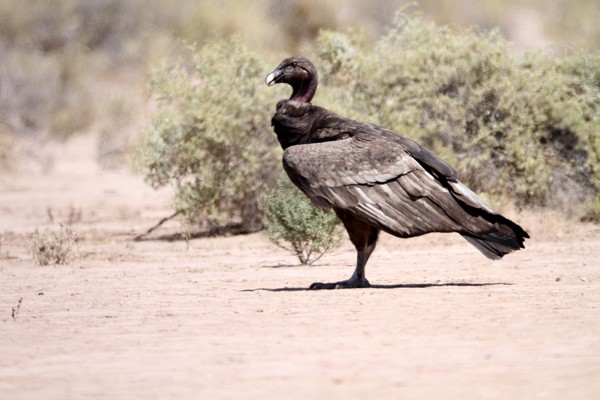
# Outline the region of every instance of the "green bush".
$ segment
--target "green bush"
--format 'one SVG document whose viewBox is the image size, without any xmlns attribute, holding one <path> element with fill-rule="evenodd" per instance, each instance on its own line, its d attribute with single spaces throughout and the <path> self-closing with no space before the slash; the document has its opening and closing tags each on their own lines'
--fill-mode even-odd
<svg viewBox="0 0 600 400">
<path fill-rule="evenodd" d="M 314 207 L 305 195 L 290 182 L 288 177 L 280 179 L 278 187 L 269 191 L 266 200 L 266 207 L 265 212 L 267 233 L 270 240 L 277 245 L 294 253 L 302 264 L 312 264 L 329 251 L 339 246 L 341 242 L 343 231 L 340 221 L 333 212 L 326 212 Z"/>
<path fill-rule="evenodd" d="M 580 216 L 585 215 L 585 207 L 598 199 L 600 184 L 600 54 L 580 53 L 561 58 L 535 53 L 518 56 L 511 53 L 508 42 L 497 32 L 481 32 L 475 29 L 461 33 L 423 22 L 417 17 L 399 13 L 390 31 L 373 46 L 366 46 L 358 33 L 323 32 L 319 38 L 319 69 L 325 73 L 323 86 L 316 101 L 345 115 L 379 124 L 405 134 L 431 148 L 462 173 L 462 179 L 475 189 L 495 198 L 509 198 L 519 205 L 560 207 L 567 211 L 574 210 Z"/>
<path fill-rule="evenodd" d="M 275 173 L 280 167 L 276 139 L 270 128 L 270 115 L 273 109 L 272 93 L 268 94 L 263 81 L 267 67 L 236 40 L 231 39 L 210 43 L 197 50 L 191 48 L 186 60 L 162 67 L 153 74 L 152 91 L 158 101 L 158 112 L 154 116 L 152 125 L 146 133 L 140 153 L 140 160 L 148 182 L 155 187 L 170 185 L 176 189 L 175 209 L 184 215 L 190 224 L 209 229 L 231 225 L 237 231 L 253 231 L 262 227 L 261 197 L 267 188 L 273 186 Z"/>
</svg>

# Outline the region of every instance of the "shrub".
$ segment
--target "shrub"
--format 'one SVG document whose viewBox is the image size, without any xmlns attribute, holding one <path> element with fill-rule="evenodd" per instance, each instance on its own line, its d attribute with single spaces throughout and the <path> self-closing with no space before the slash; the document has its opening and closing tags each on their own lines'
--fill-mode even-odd
<svg viewBox="0 0 600 400">
<path fill-rule="evenodd" d="M 40 265 L 61 264 L 65 264 L 71 255 L 76 240 L 76 236 L 72 229 L 67 225 L 61 223 L 59 231 L 43 234 L 36 230 L 29 245 L 29 249 L 35 259 Z"/>
<path fill-rule="evenodd" d="M 319 39 L 320 69 L 328 73 L 325 79 L 326 88 L 319 92 L 323 104 L 346 115 L 380 124 L 402 133 L 430 147 L 462 173 L 462 179 L 475 189 L 495 198 L 504 197 L 512 199 L 519 205 L 551 205 L 582 214 L 585 204 L 598 200 L 600 185 L 600 134 L 600 55 L 583 53 L 561 58 L 535 53 L 518 56 L 511 54 L 508 44 L 497 31 L 483 32 L 474 29 L 461 33 L 423 22 L 417 18 L 400 12 L 388 33 L 373 46 L 365 46 L 356 33 L 323 32 Z"/>
<path fill-rule="evenodd" d="M 279 186 L 269 191 L 266 200 L 266 210 L 265 208 L 267 233 L 270 240 L 277 245 L 294 253 L 302 264 L 312 264 L 321 258 L 324 254 L 340 245 L 342 238 L 343 230 L 339 220 L 333 212 L 326 212 L 315 207 L 305 195 L 290 182 L 289 178 L 285 177 L 279 180 Z"/>
<path fill-rule="evenodd" d="M 158 110 L 144 138 L 139 158 L 147 180 L 153 187 L 172 186 L 175 190 L 175 207 L 191 224 L 210 229 L 227 225 L 238 231 L 253 231 L 262 227 L 261 195 L 273 184 L 278 161 L 276 140 L 269 126 L 273 100 L 267 94 L 263 79 L 267 68 L 236 39 L 229 39 L 209 43 L 198 50 L 191 48 L 186 60 L 162 67 L 153 74 L 152 89 L 158 104 Z"/>
</svg>

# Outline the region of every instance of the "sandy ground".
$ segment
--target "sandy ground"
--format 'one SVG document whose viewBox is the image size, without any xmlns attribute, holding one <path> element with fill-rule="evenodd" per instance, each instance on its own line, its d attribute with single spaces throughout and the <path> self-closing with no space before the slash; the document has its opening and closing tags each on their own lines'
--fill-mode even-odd
<svg viewBox="0 0 600 400">
<path fill-rule="evenodd" d="M 155 192 L 130 172 L 103 172 L 93 163 L 93 147 L 82 137 L 57 153 L 57 163 L 50 173 L 15 171 L 0 175 L 0 399 L 467 399 L 600 399 L 600 227 L 566 221 L 554 214 L 510 214 L 533 234 L 525 250 L 508 256 L 500 262 L 488 261 L 457 235 L 431 235 L 406 241 L 385 236 L 366 269 L 374 288 L 330 291 L 304 291 L 311 282 L 338 280 L 350 276 L 354 261 L 353 249 L 347 245 L 324 257 L 318 266 L 298 266 L 293 256 L 271 245 L 263 235 L 197 239 L 188 243 L 151 240 L 136 243 L 131 239 L 169 213 L 169 192 Z M 79 238 L 74 259 L 67 265 L 37 266 L 25 248 L 34 230 L 57 229 L 59 221 L 70 221 Z M 177 229 L 170 223 L 161 232 Z"/>
</svg>

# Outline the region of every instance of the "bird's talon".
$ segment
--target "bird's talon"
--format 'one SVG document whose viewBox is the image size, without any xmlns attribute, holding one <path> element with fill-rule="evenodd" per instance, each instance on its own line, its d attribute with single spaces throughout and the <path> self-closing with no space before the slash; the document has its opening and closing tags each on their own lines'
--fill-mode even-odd
<svg viewBox="0 0 600 400">
<path fill-rule="evenodd" d="M 363 281 L 359 281 L 349 280 L 330 283 L 315 282 L 309 286 L 309 290 L 329 290 L 338 289 L 361 288 L 366 288 L 371 287 L 369 283 L 366 279 Z"/>
<path fill-rule="evenodd" d="M 326 290 L 337 289 L 337 283 L 328 283 L 316 282 L 312 284 L 311 284 L 309 288 L 309 290 Z"/>
</svg>

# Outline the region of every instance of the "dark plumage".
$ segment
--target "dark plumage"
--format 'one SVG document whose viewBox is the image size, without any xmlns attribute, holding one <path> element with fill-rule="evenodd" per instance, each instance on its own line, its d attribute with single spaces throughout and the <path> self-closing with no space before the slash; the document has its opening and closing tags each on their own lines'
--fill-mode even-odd
<svg viewBox="0 0 600 400">
<path fill-rule="evenodd" d="M 357 251 L 357 263 L 355 271 L 349 280 L 332 283 L 314 283 L 311 288 L 369 287 L 369 283 L 365 276 L 365 265 L 375 247 L 380 230 L 398 237 L 411 237 L 433 232 L 457 232 L 490 259 L 499 259 L 506 254 L 524 247 L 524 239 L 530 237 L 520 226 L 492 210 L 473 192 L 459 181 L 456 171 L 430 151 L 402 135 L 378 126 L 341 117 L 323 108 L 310 104 L 318 83 L 316 67 L 304 57 L 292 57 L 283 61 L 266 79 L 267 84 L 286 83 L 293 87 L 291 99 L 279 101 L 271 123 L 284 151 L 283 166 L 293 183 L 302 190 L 318 208 L 333 209 L 344 225 Z"/>
</svg>

